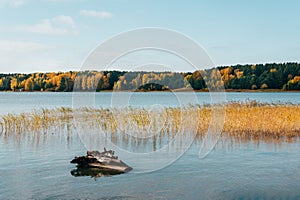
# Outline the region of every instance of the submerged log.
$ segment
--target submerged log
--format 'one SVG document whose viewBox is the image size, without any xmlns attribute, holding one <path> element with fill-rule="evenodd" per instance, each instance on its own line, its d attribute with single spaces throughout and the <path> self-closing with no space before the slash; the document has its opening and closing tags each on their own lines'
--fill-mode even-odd
<svg viewBox="0 0 300 200">
<path fill-rule="evenodd" d="M 118 157 L 114 155 L 114 151 L 111 150 L 107 151 L 104 147 L 104 151 L 100 153 L 99 151 L 87 151 L 87 155 L 85 156 L 76 157 L 70 162 L 72 163 L 76 163 L 78 167 L 88 167 L 101 169 L 102 171 L 112 173 L 124 173 L 129 171 L 133 169 L 119 159 L 118 158 Z"/>
</svg>

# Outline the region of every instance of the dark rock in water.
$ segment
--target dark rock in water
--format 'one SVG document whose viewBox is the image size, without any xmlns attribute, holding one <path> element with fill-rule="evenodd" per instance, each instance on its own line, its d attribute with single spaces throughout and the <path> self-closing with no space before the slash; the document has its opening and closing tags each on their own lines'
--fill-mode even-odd
<svg viewBox="0 0 300 200">
<path fill-rule="evenodd" d="M 118 158 L 118 157 L 114 155 L 114 151 L 111 150 L 107 151 L 104 147 L 104 151 L 100 153 L 99 151 L 87 151 L 87 155 L 85 156 L 76 157 L 70 162 L 72 163 L 76 163 L 78 168 L 96 168 L 101 171 L 107 173 L 113 174 L 124 173 L 129 171 L 133 169 L 127 165 L 119 159 Z"/>
</svg>

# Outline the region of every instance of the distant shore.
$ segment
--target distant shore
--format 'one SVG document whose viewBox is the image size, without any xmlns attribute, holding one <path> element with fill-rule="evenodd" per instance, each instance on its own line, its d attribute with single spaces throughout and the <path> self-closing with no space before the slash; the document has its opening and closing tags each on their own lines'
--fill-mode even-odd
<svg viewBox="0 0 300 200">
<path fill-rule="evenodd" d="M 22 74 L 18 73 L 12 74 L 0 74 L 0 91 L 22 91 L 71 92 L 75 89 L 77 91 L 105 91 L 109 92 L 114 91 L 137 91 L 141 92 L 162 91 L 186 91 L 189 87 L 191 91 L 200 92 L 208 92 L 208 88 L 228 88 L 226 92 L 271 92 L 294 91 L 300 91 L 300 63 L 271 63 L 267 64 L 241 65 L 218 67 L 202 70 L 198 70 L 191 72 L 179 72 L 163 71 L 159 72 L 151 71 L 82 71 L 56 72 Z"/>
<path fill-rule="evenodd" d="M 110 92 L 146 92 L 144 93 L 153 92 L 194 92 L 198 93 L 215 92 L 221 92 L 219 91 L 200 90 L 186 89 L 176 89 L 174 90 L 156 90 L 152 91 L 138 90 L 133 91 L 129 90 L 106 90 L 96 91 L 97 92 L 95 93 Z M 225 89 L 225 92 L 230 92 L 239 93 L 243 92 L 252 93 L 287 93 L 300 92 L 300 90 L 291 90 L 271 89 L 259 89 L 255 90 L 245 89 Z M 70 93 L 75 92 L 73 91 L 0 91 L 0 93 Z M 89 91 L 75 91 L 77 92 L 96 92 L 91 90 L 87 90 Z"/>
</svg>

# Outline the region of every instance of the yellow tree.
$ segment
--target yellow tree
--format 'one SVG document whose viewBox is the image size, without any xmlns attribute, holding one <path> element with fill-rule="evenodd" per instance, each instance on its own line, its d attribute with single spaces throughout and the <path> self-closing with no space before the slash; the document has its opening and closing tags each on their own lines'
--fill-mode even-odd
<svg viewBox="0 0 300 200">
<path fill-rule="evenodd" d="M 83 90 L 87 90 L 88 89 L 87 86 L 87 76 L 85 75 L 81 75 L 80 79 L 81 77 L 81 89 Z"/>
<path fill-rule="evenodd" d="M 34 81 L 33 83 L 32 77 L 28 79 L 27 79 L 25 83 L 25 90 L 28 91 L 33 91 L 34 85 Z"/>
<path fill-rule="evenodd" d="M 10 87 L 12 91 L 15 91 L 17 89 L 18 85 L 18 80 L 16 78 L 12 78 L 10 83 Z"/>
<path fill-rule="evenodd" d="M 0 90 L 3 90 L 4 88 L 4 84 L 2 78 L 0 80 Z"/>
</svg>

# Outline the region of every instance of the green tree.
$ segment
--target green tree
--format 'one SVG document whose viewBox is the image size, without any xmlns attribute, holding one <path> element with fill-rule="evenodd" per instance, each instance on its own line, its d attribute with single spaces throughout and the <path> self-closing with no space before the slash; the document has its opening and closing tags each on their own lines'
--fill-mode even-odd
<svg viewBox="0 0 300 200">
<path fill-rule="evenodd" d="M 64 76 L 59 76 L 58 79 L 57 84 L 57 88 L 56 86 L 55 91 L 65 91 L 67 87 L 66 86 L 66 80 Z"/>
</svg>

